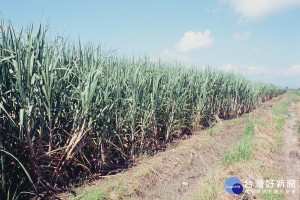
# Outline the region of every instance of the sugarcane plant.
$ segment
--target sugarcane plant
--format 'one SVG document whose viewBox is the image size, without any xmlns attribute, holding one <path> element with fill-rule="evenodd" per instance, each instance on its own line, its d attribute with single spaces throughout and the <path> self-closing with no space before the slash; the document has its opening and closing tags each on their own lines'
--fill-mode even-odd
<svg viewBox="0 0 300 200">
<path fill-rule="evenodd" d="M 50 40 L 46 37 L 47 27 L 40 26 L 35 32 L 33 26 L 16 32 L 11 24 L 1 23 L 0 28 L 0 156 L 1 196 L 7 198 L 8 194 L 17 196 L 23 191 L 30 191 L 36 195 L 42 192 L 56 192 L 70 185 L 70 181 L 82 176 L 96 172 L 104 173 L 108 171 L 130 163 L 141 153 L 155 150 L 197 126 L 206 126 L 217 117 L 226 119 L 238 116 L 248 112 L 260 103 L 284 92 L 284 90 L 274 85 L 249 81 L 240 75 L 209 68 L 186 67 L 180 62 L 151 61 L 148 57 L 126 58 L 117 56 L 115 52 L 91 45 L 82 45 L 80 41 L 72 43 L 61 37 Z"/>
</svg>

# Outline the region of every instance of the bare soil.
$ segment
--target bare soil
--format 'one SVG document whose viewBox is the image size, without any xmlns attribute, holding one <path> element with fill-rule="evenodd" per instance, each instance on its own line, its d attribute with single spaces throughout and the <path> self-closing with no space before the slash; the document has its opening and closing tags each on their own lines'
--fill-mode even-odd
<svg viewBox="0 0 300 200">
<path fill-rule="evenodd" d="M 299 136 L 298 129 L 299 125 L 300 113 L 300 104 L 292 103 L 290 109 L 289 107 L 289 112 L 291 116 L 286 121 L 284 129 L 281 133 L 284 138 L 283 146 L 280 152 L 280 164 L 285 180 L 296 180 L 295 190 L 295 194 L 288 194 L 286 199 L 296 200 L 300 200 L 300 185 L 299 187 L 300 181 L 300 157 Z"/>
</svg>

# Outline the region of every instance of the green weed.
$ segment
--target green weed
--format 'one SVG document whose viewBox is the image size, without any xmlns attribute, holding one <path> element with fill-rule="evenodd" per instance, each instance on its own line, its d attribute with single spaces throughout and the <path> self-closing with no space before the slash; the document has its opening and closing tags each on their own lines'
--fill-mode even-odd
<svg viewBox="0 0 300 200">
<path fill-rule="evenodd" d="M 241 125 L 243 123 L 244 119 L 245 118 L 235 118 L 237 119 L 233 119 L 229 121 L 228 120 L 228 125 L 232 126 L 235 125 Z"/>
<path fill-rule="evenodd" d="M 280 193 L 275 193 L 275 190 L 269 190 L 265 191 L 260 191 L 259 194 L 260 197 L 266 200 L 281 200 L 285 199 L 285 198 L 284 194 Z"/>
<path fill-rule="evenodd" d="M 207 132 L 211 134 L 211 135 L 215 135 L 219 133 L 220 133 L 220 132 L 222 129 L 221 125 L 216 125 L 218 126 L 213 126 L 208 129 L 207 128 Z"/>
<path fill-rule="evenodd" d="M 244 161 L 252 158 L 253 156 L 253 151 L 254 147 L 258 144 L 256 142 L 250 141 L 253 137 L 255 134 L 255 125 L 253 122 L 249 122 L 251 123 L 248 123 L 245 129 L 245 134 L 242 140 L 227 153 L 223 158 L 223 164 L 226 165 L 233 163 Z"/>
<path fill-rule="evenodd" d="M 285 122 L 285 117 L 283 116 L 278 116 L 275 118 L 275 122 L 274 124 L 275 128 L 274 126 L 276 132 L 281 132 L 279 131 L 283 130 Z"/>
<path fill-rule="evenodd" d="M 265 126 L 266 125 L 265 120 L 263 117 L 261 118 L 260 118 L 256 120 L 255 119 L 255 124 L 257 124 L 259 126 Z"/>
<path fill-rule="evenodd" d="M 287 107 L 288 107 L 292 104 L 289 102 L 283 102 L 274 106 L 272 112 L 273 110 L 273 114 L 277 116 L 280 115 L 285 115 L 290 116 L 289 111 L 288 113 Z"/>
<path fill-rule="evenodd" d="M 95 187 L 92 189 L 87 191 L 82 195 L 77 196 L 77 197 L 73 199 L 76 200 L 108 200 L 109 198 L 109 196 L 107 192 L 101 188 L 97 187 Z"/>
</svg>

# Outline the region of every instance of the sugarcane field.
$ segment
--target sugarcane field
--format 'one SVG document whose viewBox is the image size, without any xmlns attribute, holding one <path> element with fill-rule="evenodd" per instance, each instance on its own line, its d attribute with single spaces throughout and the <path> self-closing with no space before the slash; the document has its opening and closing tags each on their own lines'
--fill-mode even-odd
<svg viewBox="0 0 300 200">
<path fill-rule="evenodd" d="M 93 200 L 145 199 L 154 200 L 248 200 L 253 199 L 276 200 L 300 200 L 300 23 L 300 1 L 241 0 L 185 1 L 82 1 L 0 1 L 0 199 L 15 200 L 20 199 L 41 200 L 46 199 Z"/>
</svg>

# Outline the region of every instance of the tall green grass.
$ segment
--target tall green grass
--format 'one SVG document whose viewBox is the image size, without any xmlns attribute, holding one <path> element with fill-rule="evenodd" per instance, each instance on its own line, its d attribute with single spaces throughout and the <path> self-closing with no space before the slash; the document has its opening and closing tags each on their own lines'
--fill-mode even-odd
<svg viewBox="0 0 300 200">
<path fill-rule="evenodd" d="M 40 26 L 37 32 L 30 28 L 16 32 L 10 24 L 6 26 L 1 23 L 0 30 L 0 120 L 1 195 L 14 192 L 33 189 L 26 174 L 28 171 L 37 193 L 44 191 L 54 192 L 69 184 L 69 180 L 91 172 L 107 170 L 126 164 L 126 162 L 142 152 L 156 149 L 195 126 L 208 124 L 217 115 L 221 118 L 231 118 L 248 112 L 260 102 L 282 93 L 282 89 L 272 85 L 248 81 L 241 76 L 208 68 L 202 69 L 193 68 L 187 69 L 182 64 L 159 61 L 151 62 L 147 57 L 130 59 L 117 56 L 113 53 L 91 45 L 72 44 L 59 36 L 51 42 L 46 36 L 46 29 Z M 14 156 L 22 165 L 17 163 Z"/>
</svg>

